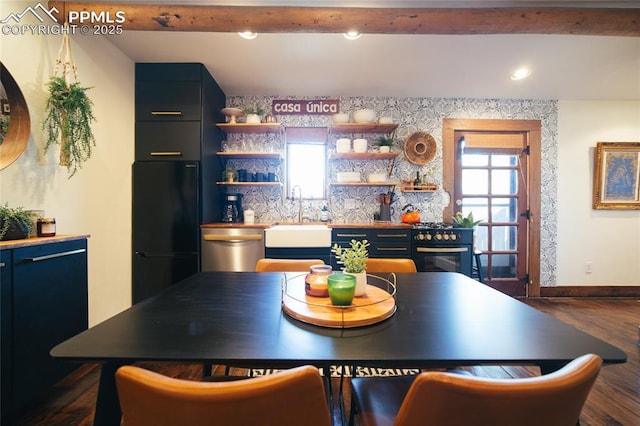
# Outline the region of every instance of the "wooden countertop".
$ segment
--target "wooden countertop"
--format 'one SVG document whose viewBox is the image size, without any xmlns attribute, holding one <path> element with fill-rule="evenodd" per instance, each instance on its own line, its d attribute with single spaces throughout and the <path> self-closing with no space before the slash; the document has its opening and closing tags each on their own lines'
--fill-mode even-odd
<svg viewBox="0 0 640 426">
<path fill-rule="evenodd" d="M 326 225 L 330 228 L 360 228 L 409 229 L 413 226 L 407 223 L 387 222 L 373 222 L 355 222 L 343 223 L 321 222 L 306 222 L 301 225 Z M 266 229 L 279 224 L 284 225 L 293 224 L 297 225 L 299 223 L 291 222 L 270 222 L 250 224 L 238 223 L 226 223 L 211 223 L 201 225 L 201 229 L 212 228 L 249 228 Z"/>
<path fill-rule="evenodd" d="M 51 237 L 32 237 L 25 239 L 12 240 L 4 241 L 0 241 L 0 250 L 5 249 L 12 249 L 31 246 L 69 241 L 89 238 L 91 236 L 88 234 L 79 234 L 75 235 L 58 235 Z"/>
</svg>

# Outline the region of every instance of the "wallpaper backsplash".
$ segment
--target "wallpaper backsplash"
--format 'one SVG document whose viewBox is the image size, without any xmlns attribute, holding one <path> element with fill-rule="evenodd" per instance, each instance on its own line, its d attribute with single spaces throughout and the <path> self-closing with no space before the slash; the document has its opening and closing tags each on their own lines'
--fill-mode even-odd
<svg viewBox="0 0 640 426">
<path fill-rule="evenodd" d="M 442 185 L 442 119 L 447 118 L 488 119 L 540 119 L 542 124 L 541 229 L 541 285 L 554 285 L 556 280 L 556 263 L 557 143 L 557 100 L 523 100 L 444 98 L 344 97 L 339 97 L 340 111 L 350 113 L 363 108 L 375 109 L 377 116 L 390 116 L 399 126 L 395 133 L 395 145 L 391 150 L 402 152 L 403 141 L 414 131 L 428 131 L 437 141 L 437 152 L 434 160 L 423 166 L 413 165 L 401 153 L 396 159 L 390 180 L 398 181 L 415 177 L 417 172 L 429 175 L 440 189 Z M 303 203 L 304 215 L 313 220 L 317 218 L 323 205 L 327 205 L 331 222 L 369 222 L 379 207 L 375 197 L 386 190 L 380 187 L 337 187 L 328 188 L 328 199 Z M 289 200 L 279 187 L 237 187 L 243 195 L 243 208 L 253 208 L 257 222 L 290 220 L 297 219 L 298 201 Z M 422 221 L 451 221 L 441 216 L 450 199 L 449 194 L 441 190 L 434 193 L 403 193 L 396 189 L 392 220 L 399 222 L 402 207 L 410 203 L 420 210 Z M 222 150 L 234 151 L 243 150 L 284 152 L 284 139 L 279 135 L 228 134 Z M 368 174 L 386 171 L 387 161 L 329 161 L 328 174 L 334 181 L 337 171 L 358 171 L 365 180 Z M 275 117 L 283 126 L 312 127 L 329 126 L 332 116 L 281 115 Z M 270 114 L 273 99 L 328 99 L 323 98 L 261 97 L 228 97 L 227 106 L 240 108 L 259 104 Z M 249 172 L 274 172 L 282 177 L 284 171 L 277 162 L 264 160 L 237 160 L 231 166 L 245 169 Z M 351 138 L 367 138 L 371 149 L 376 135 L 355 133 Z M 335 140 L 342 135 L 329 135 L 329 150 L 335 150 Z M 346 208 L 345 200 L 354 201 L 355 208 Z"/>
</svg>

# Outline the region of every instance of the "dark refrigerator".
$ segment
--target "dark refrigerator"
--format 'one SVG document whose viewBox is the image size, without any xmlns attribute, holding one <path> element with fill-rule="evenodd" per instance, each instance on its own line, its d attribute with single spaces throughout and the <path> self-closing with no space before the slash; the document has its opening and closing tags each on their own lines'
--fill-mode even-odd
<svg viewBox="0 0 640 426">
<path fill-rule="evenodd" d="M 189 161 L 168 161 L 164 162 L 136 162 L 133 166 L 133 255 L 132 264 L 133 280 L 136 284 L 133 288 L 133 304 L 157 293 L 172 284 L 191 275 L 199 270 L 199 162 Z"/>
<path fill-rule="evenodd" d="M 223 136 L 216 123 L 225 122 L 221 110 L 226 105 L 226 96 L 203 64 L 195 63 L 137 63 L 135 94 L 136 113 L 135 132 L 135 158 L 132 169 L 132 300 L 134 304 L 154 295 L 200 270 L 200 225 L 220 221 L 222 188 L 216 184 L 222 172 L 222 163 L 217 156 Z"/>
</svg>

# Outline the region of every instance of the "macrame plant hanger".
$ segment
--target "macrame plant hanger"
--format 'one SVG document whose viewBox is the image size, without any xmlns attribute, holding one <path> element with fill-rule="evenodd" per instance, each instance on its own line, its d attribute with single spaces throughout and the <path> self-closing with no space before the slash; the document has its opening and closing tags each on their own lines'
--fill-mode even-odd
<svg viewBox="0 0 640 426">
<path fill-rule="evenodd" d="M 61 75 L 66 84 L 67 90 L 69 90 L 72 83 L 78 82 L 78 72 L 76 64 L 71 51 L 70 40 L 68 35 L 69 31 L 68 22 L 65 22 L 61 45 L 55 62 L 54 71 L 54 76 L 57 77 L 61 65 L 62 66 Z M 68 166 L 69 162 L 65 147 L 68 142 L 68 136 L 62 134 L 59 162 L 59 166 Z"/>
</svg>

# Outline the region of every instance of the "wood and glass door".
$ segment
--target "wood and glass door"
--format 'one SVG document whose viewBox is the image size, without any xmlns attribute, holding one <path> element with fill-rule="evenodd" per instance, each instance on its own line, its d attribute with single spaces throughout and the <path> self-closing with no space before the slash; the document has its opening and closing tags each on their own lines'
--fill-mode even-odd
<svg viewBox="0 0 640 426">
<path fill-rule="evenodd" d="M 446 149 L 448 166 L 444 171 L 449 173 L 444 186 L 449 185 L 451 198 L 450 213 L 462 212 L 465 217 L 472 211 L 475 220 L 482 220 L 475 233 L 475 249 L 480 255 L 483 280 L 486 284 L 514 296 L 523 296 L 530 294 L 531 270 L 531 239 L 531 210 L 530 187 L 532 181 L 530 177 L 530 132 L 526 130 L 510 129 L 499 130 L 495 129 L 479 130 L 453 129 L 447 141 L 451 145 Z M 538 266 L 534 272 L 539 275 L 539 259 Z"/>
<path fill-rule="evenodd" d="M 507 288 L 509 293 L 524 294 L 527 271 L 527 208 L 528 204 L 526 186 L 526 135 L 521 133 L 501 133 L 455 132 L 458 155 L 455 161 L 455 179 L 453 199 L 456 212 L 460 211 L 465 216 L 472 212 L 475 220 L 483 220 L 476 229 L 474 250 L 480 252 L 482 274 L 484 281 L 498 288 Z"/>
</svg>

